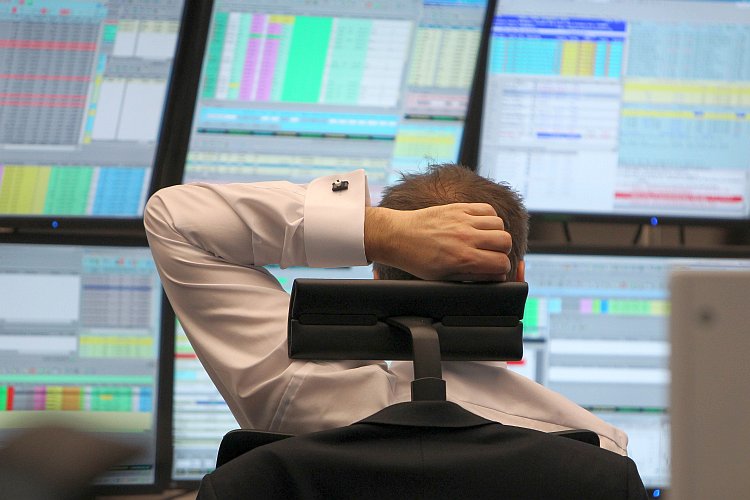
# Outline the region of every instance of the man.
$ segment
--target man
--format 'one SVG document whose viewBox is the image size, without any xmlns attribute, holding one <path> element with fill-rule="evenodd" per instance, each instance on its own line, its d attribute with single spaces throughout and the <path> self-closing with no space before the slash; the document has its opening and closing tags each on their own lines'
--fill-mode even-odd
<svg viewBox="0 0 750 500">
<path fill-rule="evenodd" d="M 174 186 L 156 193 L 146 206 L 145 221 L 149 242 L 168 296 L 200 360 L 242 427 L 298 434 L 347 425 L 368 416 L 387 406 L 410 399 L 411 362 L 316 362 L 291 360 L 287 358 L 286 334 L 289 297 L 263 265 L 326 267 L 365 265 L 372 260 L 376 277 L 460 280 L 523 280 L 528 217 L 517 195 L 506 187 L 489 181 L 458 165 L 433 166 L 426 174 L 404 176 L 402 182 L 386 191 L 380 207 L 370 207 L 364 171 L 318 178 L 304 187 L 281 181 L 251 184 Z M 625 455 L 627 442 L 625 434 L 559 395 L 507 369 L 502 362 L 444 362 L 443 367 L 448 399 L 483 417 L 500 423 L 546 431 L 585 427 L 599 434 L 602 447 Z"/>
</svg>

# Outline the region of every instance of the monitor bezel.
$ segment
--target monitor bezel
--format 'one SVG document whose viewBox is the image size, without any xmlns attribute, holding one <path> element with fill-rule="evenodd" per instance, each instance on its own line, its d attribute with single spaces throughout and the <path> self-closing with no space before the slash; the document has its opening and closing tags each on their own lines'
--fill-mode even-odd
<svg viewBox="0 0 750 500">
<path fill-rule="evenodd" d="M 543 254 L 548 255 L 603 256 L 683 258 L 749 259 L 750 259 L 750 247 L 742 246 L 644 246 L 634 245 L 630 246 L 616 245 L 564 245 L 529 241 L 527 255 Z"/>
<path fill-rule="evenodd" d="M 158 133 L 146 199 L 159 189 L 180 181 L 172 171 L 178 165 L 180 172 L 185 158 L 193 111 L 192 107 L 183 104 L 193 101 L 197 92 L 198 82 L 196 67 L 200 70 L 208 23 L 213 0 L 184 0 L 173 62 L 167 85 L 162 118 Z M 122 216 L 106 216 L 84 215 L 80 216 L 31 214 L 0 214 L 0 230 L 11 231 L 32 231 L 47 230 L 60 232 L 80 230 L 143 230 L 142 215 Z"/>
<path fill-rule="evenodd" d="M 486 16 L 481 38 L 476 71 L 466 118 L 466 124 L 459 151 L 459 162 L 477 172 L 481 172 L 480 157 L 484 105 L 487 89 L 486 81 L 489 62 L 489 52 L 493 21 L 501 0 L 488 0 Z M 612 223 L 622 224 L 627 223 L 651 226 L 664 225 L 682 226 L 683 225 L 716 226 L 727 229 L 745 228 L 750 220 L 750 213 L 740 218 L 696 216 L 667 214 L 655 212 L 651 214 L 641 213 L 586 212 L 541 210 L 529 209 L 529 214 L 542 222 L 564 223 L 579 222 Z"/>
<path fill-rule="evenodd" d="M 173 364 L 175 325 L 175 315 L 162 287 L 161 294 L 161 319 L 159 345 L 157 357 L 157 399 L 155 419 L 156 427 L 154 474 L 154 482 L 146 484 L 92 484 L 91 491 L 97 495 L 121 495 L 159 493 L 166 489 L 171 474 L 172 454 L 172 422 Z M 26 244 L 56 246 L 126 247 L 149 248 L 145 236 L 111 236 L 103 237 L 92 234 L 88 235 L 69 235 L 57 234 L 52 239 L 48 235 L 30 234 L 0 234 L 0 245 L 9 244 Z"/>
</svg>

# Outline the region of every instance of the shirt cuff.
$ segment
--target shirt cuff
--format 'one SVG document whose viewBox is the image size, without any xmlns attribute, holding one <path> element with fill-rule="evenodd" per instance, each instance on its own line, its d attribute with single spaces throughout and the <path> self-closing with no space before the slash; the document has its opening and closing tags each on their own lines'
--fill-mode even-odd
<svg viewBox="0 0 750 500">
<path fill-rule="evenodd" d="M 311 267 L 342 267 L 368 265 L 364 247 L 364 221 L 365 207 L 371 204 L 365 171 L 360 169 L 348 173 L 317 178 L 308 185 L 304 207 L 304 237 L 307 265 Z M 348 181 L 348 187 L 334 190 L 333 184 Z"/>
</svg>

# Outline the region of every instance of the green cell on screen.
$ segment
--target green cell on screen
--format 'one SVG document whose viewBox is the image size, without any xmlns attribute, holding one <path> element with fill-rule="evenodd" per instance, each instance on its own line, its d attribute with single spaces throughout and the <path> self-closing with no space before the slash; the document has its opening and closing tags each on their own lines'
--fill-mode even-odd
<svg viewBox="0 0 750 500">
<path fill-rule="evenodd" d="M 287 102 L 315 103 L 319 100 L 325 64 L 333 22 L 333 18 L 323 17 L 298 16 L 295 20 L 286 68 L 285 81 L 282 92 L 282 101 Z"/>
<path fill-rule="evenodd" d="M 87 211 L 88 200 L 94 171 L 92 167 L 69 167 L 53 167 L 50 174 L 44 209 L 44 214 L 59 215 L 85 215 Z"/>
<path fill-rule="evenodd" d="M 133 400 L 133 392 L 131 388 L 127 387 L 93 387 L 91 394 L 91 411 L 131 411 Z"/>
<path fill-rule="evenodd" d="M 102 37 L 103 42 L 108 43 L 114 43 L 117 35 L 118 27 L 116 24 L 105 24 Z"/>
<path fill-rule="evenodd" d="M 215 97 L 217 82 L 226 32 L 228 22 L 229 14 L 225 12 L 220 12 L 215 14 L 214 25 L 214 30 L 210 41 L 209 41 L 204 71 L 206 76 L 201 94 L 202 98 L 209 99 Z"/>
</svg>

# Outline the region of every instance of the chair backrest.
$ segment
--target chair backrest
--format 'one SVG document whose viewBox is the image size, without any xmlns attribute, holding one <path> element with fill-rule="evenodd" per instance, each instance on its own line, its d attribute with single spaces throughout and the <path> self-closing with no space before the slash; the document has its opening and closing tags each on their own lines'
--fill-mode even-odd
<svg viewBox="0 0 750 500">
<path fill-rule="evenodd" d="M 216 465 L 217 468 L 249 451 L 261 446 L 294 436 L 290 434 L 278 433 L 245 429 L 235 429 L 225 434 L 222 439 L 217 456 Z"/>
<path fill-rule="evenodd" d="M 396 280 L 336 280 L 300 279 L 294 281 L 289 310 L 288 336 L 289 356 L 296 359 L 335 360 L 368 359 L 413 360 L 415 379 L 412 384 L 412 400 L 445 400 L 445 383 L 442 379 L 441 360 L 520 360 L 523 353 L 523 326 L 521 321 L 528 292 L 527 283 L 466 283 Z"/>
<path fill-rule="evenodd" d="M 438 368 L 432 365 L 441 360 L 518 360 L 523 354 L 522 321 L 528 289 L 527 283 L 456 283 L 421 281 L 296 279 L 293 286 L 289 313 L 288 336 L 290 357 L 300 359 L 412 359 L 425 369 L 415 373 L 429 379 L 439 378 Z M 226 434 L 222 440 L 217 458 L 217 467 L 256 447 L 287 438 L 292 435 L 243 429 L 237 429 Z M 403 318 L 420 318 L 422 325 L 429 325 L 435 332 L 438 338 L 427 339 L 427 347 L 415 341 Z M 598 434 L 587 430 L 568 430 L 556 434 L 599 446 Z M 441 399 L 430 396 L 421 398 L 417 391 L 417 399 Z"/>
<path fill-rule="evenodd" d="M 225 434 L 220 444 L 216 464 L 217 468 L 242 455 L 258 447 L 292 437 L 294 436 L 289 434 L 260 431 L 245 429 L 235 429 Z M 599 437 L 594 431 L 579 429 L 567 430 L 549 433 L 555 435 L 589 444 L 598 447 L 600 443 Z"/>
<path fill-rule="evenodd" d="M 294 283 L 289 318 L 289 357 L 305 359 L 413 359 L 415 376 L 411 403 L 395 404 L 351 426 L 300 436 L 243 430 L 229 432 L 222 441 L 217 462 L 218 471 L 205 477 L 200 491 L 208 498 L 272 494 L 273 499 L 302 493 L 329 498 L 374 498 L 406 491 L 428 497 L 453 498 L 466 488 L 480 496 L 503 497 L 500 488 L 506 488 L 508 496 L 548 496 L 562 492 L 571 497 L 590 497 L 591 492 L 619 492 L 627 479 L 629 489 L 645 493 L 632 460 L 598 448 L 598 435 L 589 431 L 564 431 L 558 434 L 569 439 L 489 421 L 446 401 L 440 365 L 441 359 L 519 359 L 522 354 L 522 319 L 527 290 L 526 283 L 482 284 L 332 280 L 298 280 Z M 526 472 L 534 469 L 545 478 L 528 483 Z M 454 458 L 456 452 L 464 457 L 458 462 Z"/>
</svg>

